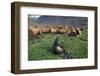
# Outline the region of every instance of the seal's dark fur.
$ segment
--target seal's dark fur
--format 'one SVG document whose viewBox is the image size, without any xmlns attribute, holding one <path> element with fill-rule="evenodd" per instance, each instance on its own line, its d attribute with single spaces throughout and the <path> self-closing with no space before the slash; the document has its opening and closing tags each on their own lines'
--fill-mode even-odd
<svg viewBox="0 0 100 76">
<path fill-rule="evenodd" d="M 60 41 L 60 37 L 56 37 L 55 41 L 54 42 L 53 49 L 53 53 L 56 54 L 60 55 L 60 56 L 64 58 L 62 59 L 68 59 L 72 58 L 70 54 L 67 50 L 65 52 L 65 49 L 61 42 Z M 56 48 L 59 47 L 60 49 L 60 50 Z"/>
</svg>

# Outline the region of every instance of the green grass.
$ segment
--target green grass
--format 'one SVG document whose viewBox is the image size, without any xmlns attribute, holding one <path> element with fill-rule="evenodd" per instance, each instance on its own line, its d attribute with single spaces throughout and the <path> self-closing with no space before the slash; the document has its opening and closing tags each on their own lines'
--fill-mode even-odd
<svg viewBox="0 0 100 76">
<path fill-rule="evenodd" d="M 76 37 L 70 37 L 65 34 L 57 34 L 47 33 L 37 36 L 34 41 L 30 40 L 29 42 L 28 40 L 28 60 L 48 60 L 57 59 L 61 59 L 63 58 L 59 55 L 56 55 L 52 53 L 52 48 L 55 38 L 59 36 L 61 38 L 61 42 L 63 42 L 63 44 L 66 50 L 70 50 L 69 51 L 73 57 L 74 59 L 83 58 L 87 58 L 88 52 L 87 48 L 88 46 L 87 41 L 88 43 L 87 36 L 87 30 L 83 30 L 85 31 L 82 31 L 82 34 Z"/>
</svg>

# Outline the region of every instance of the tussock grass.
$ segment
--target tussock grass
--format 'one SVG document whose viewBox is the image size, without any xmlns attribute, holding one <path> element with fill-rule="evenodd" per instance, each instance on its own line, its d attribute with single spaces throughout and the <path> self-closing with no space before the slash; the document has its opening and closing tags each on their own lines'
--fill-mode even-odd
<svg viewBox="0 0 100 76">
<path fill-rule="evenodd" d="M 61 41 L 63 44 L 67 52 L 68 51 L 69 51 L 74 59 L 85 58 L 89 57 L 88 56 L 88 43 L 87 45 L 88 41 L 87 34 L 87 30 L 83 30 L 85 31 L 82 31 L 82 34 L 76 37 L 70 37 L 66 35 L 68 34 L 56 34 L 48 33 L 42 34 L 38 36 L 33 40 L 28 41 L 28 60 L 48 60 L 57 59 L 61 59 L 63 58 L 59 55 L 56 55 L 52 53 L 52 48 L 55 38 L 59 36 L 60 38 L 61 36 Z"/>
</svg>

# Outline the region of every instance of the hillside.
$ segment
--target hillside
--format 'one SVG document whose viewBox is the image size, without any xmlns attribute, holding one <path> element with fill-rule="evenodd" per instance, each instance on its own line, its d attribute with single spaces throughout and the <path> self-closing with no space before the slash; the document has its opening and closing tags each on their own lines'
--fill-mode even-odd
<svg viewBox="0 0 100 76">
<path fill-rule="evenodd" d="M 35 17 L 29 17 L 28 20 L 29 25 L 39 24 L 44 25 L 48 25 L 46 26 L 51 25 L 51 26 L 54 25 L 64 25 L 77 26 L 87 26 L 87 24 L 88 18 L 86 17 L 78 17 L 64 16 L 51 16 L 45 15 L 41 15 L 41 16 L 37 18 Z"/>
<path fill-rule="evenodd" d="M 87 30 L 83 30 L 85 31 L 82 31 L 82 34 L 76 37 L 70 37 L 65 34 L 58 34 L 46 33 L 46 34 L 44 33 L 41 35 L 36 36 L 34 40 L 29 40 L 28 47 L 28 58 L 29 62 L 31 60 L 50 60 L 54 59 L 52 60 L 59 59 L 63 59 L 60 55 L 56 55 L 52 52 L 52 48 L 54 41 L 56 37 L 61 37 L 61 41 L 62 41 L 64 46 L 66 50 L 67 52 L 67 50 L 71 53 L 72 59 L 87 58 L 88 56 L 88 52 L 87 45 L 88 47 L 87 41 L 88 43 L 87 36 Z"/>
</svg>

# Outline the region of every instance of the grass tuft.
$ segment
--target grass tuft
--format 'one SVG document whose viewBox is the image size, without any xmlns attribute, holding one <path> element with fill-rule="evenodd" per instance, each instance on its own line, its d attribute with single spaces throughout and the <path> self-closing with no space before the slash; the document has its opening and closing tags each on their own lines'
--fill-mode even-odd
<svg viewBox="0 0 100 76">
<path fill-rule="evenodd" d="M 87 30 L 83 30 L 85 31 L 82 31 L 82 34 L 76 37 L 70 37 L 66 35 L 68 34 L 56 34 L 48 33 L 42 34 L 38 36 L 33 40 L 28 41 L 28 58 L 29 62 L 31 60 L 48 60 L 57 59 L 61 59 L 63 58 L 59 55 L 56 55 L 52 53 L 52 48 L 55 38 L 59 36 L 60 38 L 61 36 L 61 40 L 67 52 L 67 49 L 71 54 L 73 58 L 73 59 L 86 58 L 88 57 L 88 47 L 87 49 L 88 45 L 87 43 L 88 41 L 87 34 Z"/>
</svg>

